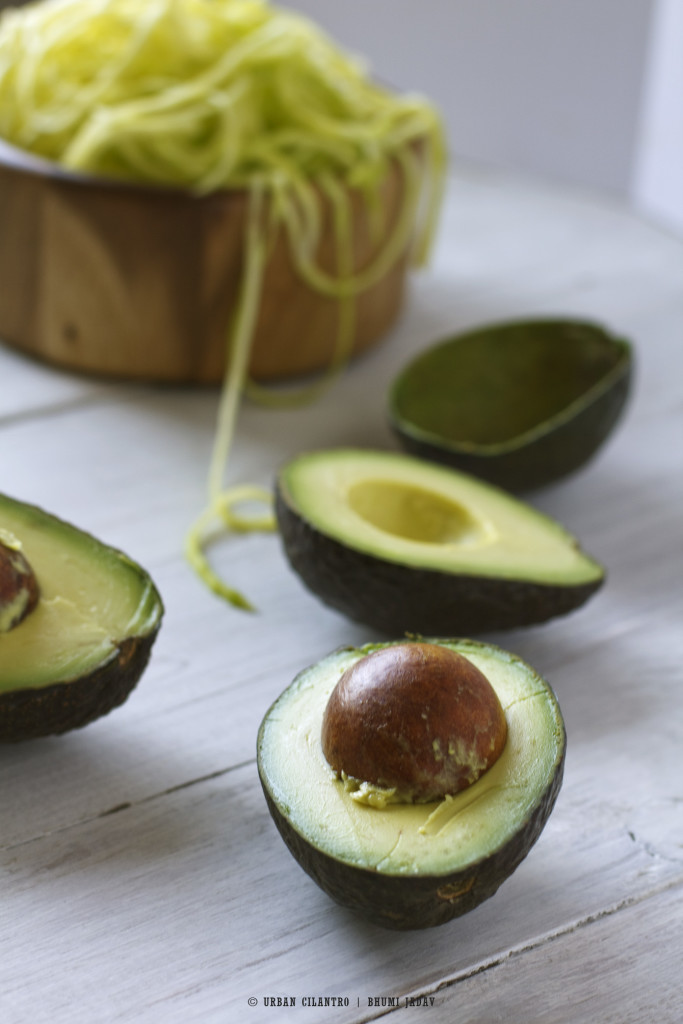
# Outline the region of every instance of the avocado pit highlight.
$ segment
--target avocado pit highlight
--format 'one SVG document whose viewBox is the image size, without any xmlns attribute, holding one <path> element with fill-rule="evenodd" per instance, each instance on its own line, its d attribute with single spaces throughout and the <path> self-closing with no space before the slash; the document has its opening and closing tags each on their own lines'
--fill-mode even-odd
<svg viewBox="0 0 683 1024">
<path fill-rule="evenodd" d="M 40 594 L 39 586 L 33 570 L 22 550 L 19 542 L 12 536 L 5 534 L 0 539 L 0 635 L 9 632 L 21 623 L 36 607 Z"/>
<path fill-rule="evenodd" d="M 426 803 L 454 795 L 472 784 L 495 763 L 504 748 L 507 736 L 506 718 L 496 692 L 482 672 L 460 653 L 434 644 L 413 642 L 392 646 L 372 652 L 345 671 L 332 692 L 324 712 L 321 731 L 322 752 L 330 765 L 349 787 L 352 796 L 379 808 L 388 803 Z"/>
</svg>

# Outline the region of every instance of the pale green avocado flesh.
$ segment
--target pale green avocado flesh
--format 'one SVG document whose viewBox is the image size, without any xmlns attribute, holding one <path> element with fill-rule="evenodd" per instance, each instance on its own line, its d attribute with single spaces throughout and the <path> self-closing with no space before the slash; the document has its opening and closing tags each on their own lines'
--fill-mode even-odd
<svg viewBox="0 0 683 1024">
<path fill-rule="evenodd" d="M 45 687 L 86 677 L 118 655 L 121 642 L 129 638 L 147 636 L 158 628 L 162 613 L 161 600 L 147 573 L 125 556 L 91 536 L 33 506 L 0 495 L 0 528 L 16 539 L 34 571 L 40 588 L 40 599 L 36 607 L 19 626 L 0 637 L 0 694 Z"/>
<path fill-rule="evenodd" d="M 467 641 L 435 641 L 464 655 L 485 674 L 499 696 L 508 724 L 507 742 L 499 759 L 476 783 L 454 796 L 429 804 L 389 804 L 381 809 L 356 800 L 328 764 L 322 752 L 320 737 L 322 717 L 327 701 L 342 673 L 358 660 L 384 644 L 338 651 L 301 674 L 275 703 L 263 721 L 258 744 L 259 769 L 266 794 L 290 827 L 319 853 L 350 866 L 386 875 L 403 877 L 452 875 L 503 851 L 524 830 L 545 800 L 552 806 L 556 792 L 554 777 L 561 774 L 566 734 L 558 704 L 548 684 L 523 661 L 495 646 Z"/>
<path fill-rule="evenodd" d="M 326 535 L 353 549 L 407 566 L 475 576 L 530 580 L 544 583 L 581 584 L 603 578 L 603 568 L 581 550 L 576 541 L 559 523 L 501 490 L 471 476 L 402 454 L 341 449 L 305 454 L 289 463 L 281 473 L 282 490 L 303 519 Z"/>
</svg>

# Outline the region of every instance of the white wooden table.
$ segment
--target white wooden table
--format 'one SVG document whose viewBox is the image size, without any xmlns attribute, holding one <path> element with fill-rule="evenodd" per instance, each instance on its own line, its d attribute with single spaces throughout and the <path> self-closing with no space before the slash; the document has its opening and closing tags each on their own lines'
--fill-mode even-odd
<svg viewBox="0 0 683 1024">
<path fill-rule="evenodd" d="M 104 384 L 59 373 L 0 347 L 0 490 L 43 506 L 124 549 L 151 570 L 168 609 L 149 669 L 125 706 L 78 733 L 0 750 L 0 839 L 2 878 L 0 921 L 0 1020 L 5 1024 L 143 1022 L 147 1024 L 370 1021 L 395 1011 L 399 1022 L 680 1022 L 683 1011 L 683 572 L 681 524 L 683 509 L 683 244 L 600 198 L 466 169 L 452 179 L 435 263 L 413 281 L 405 316 L 387 343 L 353 365 L 322 403 L 297 411 L 242 410 L 230 478 L 270 485 L 277 465 L 304 448 L 343 445 L 394 447 L 385 419 L 384 396 L 391 378 L 412 352 L 454 330 L 502 318 L 555 313 L 596 318 L 634 339 L 637 357 L 636 388 L 625 421 L 594 462 L 573 478 L 533 496 L 534 502 L 563 521 L 610 571 L 607 585 L 582 611 L 542 627 L 489 637 L 531 662 L 554 686 L 565 714 L 569 744 L 564 786 L 549 824 L 529 856 L 493 899 L 466 917 L 433 931 L 396 934 L 369 927 L 329 901 L 290 857 L 268 816 L 255 765 L 255 734 L 264 711 L 298 671 L 340 645 L 378 638 L 317 603 L 287 568 L 277 536 L 253 535 L 230 540 L 216 554 L 223 571 L 259 605 L 255 616 L 232 611 L 208 593 L 187 568 L 180 551 L 185 528 L 201 507 L 217 402 L 215 392 Z M 348 1006 L 320 1006 L 324 996 L 348 1000 Z M 406 995 L 426 1003 L 406 1010 Z M 296 1005 L 263 1005 L 279 998 Z"/>
</svg>

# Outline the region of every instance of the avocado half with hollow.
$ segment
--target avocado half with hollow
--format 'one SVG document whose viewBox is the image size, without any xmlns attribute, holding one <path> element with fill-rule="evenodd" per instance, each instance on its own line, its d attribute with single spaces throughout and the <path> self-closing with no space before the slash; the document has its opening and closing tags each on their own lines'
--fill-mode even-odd
<svg viewBox="0 0 683 1024">
<path fill-rule="evenodd" d="M 338 449 L 302 454 L 281 468 L 276 485 L 276 514 L 287 559 L 309 589 L 343 614 L 390 634 L 462 635 L 539 623 L 579 607 L 600 587 L 605 574 L 601 566 L 581 550 L 576 540 L 560 524 L 512 496 L 472 476 L 406 455 L 365 450 Z"/>
<path fill-rule="evenodd" d="M 506 724 L 505 743 L 492 765 L 463 790 L 426 802 L 395 802 L 372 799 L 388 792 L 371 784 L 363 786 L 332 768 L 323 751 L 323 726 L 328 706 L 345 674 L 378 653 L 411 646 L 404 641 L 338 650 L 300 674 L 269 709 L 260 727 L 257 745 L 258 770 L 269 810 L 289 850 L 304 869 L 331 898 L 375 924 L 394 929 L 416 929 L 440 925 L 475 908 L 492 895 L 521 862 L 539 836 L 555 803 L 562 782 L 566 737 L 561 711 L 550 687 L 527 663 L 497 647 L 469 640 L 421 640 L 420 647 L 431 646 L 460 657 L 485 677 L 500 703 Z M 427 735 L 436 760 L 443 759 L 446 747 Z M 413 711 L 421 721 L 408 727 L 414 743 L 422 720 L 419 704 Z M 452 686 L 452 702 L 459 701 L 457 678 Z"/>
<path fill-rule="evenodd" d="M 79 529 L 34 506 L 0 494 L 0 539 L 7 550 L 19 552 L 38 583 L 38 598 L 31 610 L 13 627 L 0 634 L 0 742 L 15 742 L 63 732 L 89 723 L 124 702 L 144 671 L 164 613 L 161 599 L 147 571 L 126 556 Z"/>
<path fill-rule="evenodd" d="M 407 451 L 475 474 L 515 492 L 540 487 L 577 470 L 595 454 L 619 421 L 629 393 L 632 373 L 632 345 L 591 322 L 555 319 L 523 321 L 493 325 L 455 336 L 428 349 L 406 366 L 394 381 L 389 396 L 389 420 L 398 439 Z"/>
</svg>

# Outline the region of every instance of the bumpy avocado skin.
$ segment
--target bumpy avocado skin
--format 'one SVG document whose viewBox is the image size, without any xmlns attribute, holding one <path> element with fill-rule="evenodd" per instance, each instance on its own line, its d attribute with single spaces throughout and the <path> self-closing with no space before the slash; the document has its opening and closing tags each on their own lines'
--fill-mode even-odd
<svg viewBox="0 0 683 1024">
<path fill-rule="evenodd" d="M 388 634 L 421 633 L 427 635 L 475 634 L 536 624 L 573 611 L 585 603 L 602 585 L 604 576 L 582 584 L 555 585 L 491 577 L 462 575 L 410 567 L 352 549 L 318 531 L 299 514 L 278 484 L 275 505 L 280 533 L 288 561 L 307 587 L 325 603 L 350 618 Z"/>
<path fill-rule="evenodd" d="M 437 927 L 469 912 L 494 895 L 525 858 L 539 837 L 555 805 L 563 780 L 566 751 L 566 728 L 556 699 L 553 694 L 559 741 L 557 755 L 544 787 L 539 793 L 526 819 L 507 842 L 460 870 L 440 874 L 390 875 L 350 864 L 322 850 L 292 825 L 285 810 L 272 795 L 262 755 L 267 713 L 259 730 L 257 742 L 257 761 L 260 780 L 269 812 L 287 848 L 303 869 L 329 897 L 373 925 L 396 931 L 407 931 Z"/>
<path fill-rule="evenodd" d="M 91 672 L 71 679 L 60 679 L 49 685 L 0 693 L 0 743 L 10 744 L 60 734 L 85 726 L 124 703 L 139 681 L 147 665 L 163 619 L 164 609 L 162 598 L 146 570 L 120 551 L 100 541 L 91 534 L 34 505 L 0 494 L 0 501 L 24 509 L 29 516 L 41 520 L 49 530 L 51 524 L 74 531 L 113 554 L 138 574 L 142 588 L 149 588 L 148 600 L 154 611 L 151 623 L 144 633 L 122 639 L 111 655 Z"/>
<path fill-rule="evenodd" d="M 0 695 L 0 743 L 14 743 L 63 733 L 86 725 L 124 703 L 137 684 L 145 669 L 161 622 L 153 631 L 145 636 L 130 638 L 122 642 L 113 657 L 90 674 L 79 678 L 36 689 L 25 689 Z"/>
</svg>

